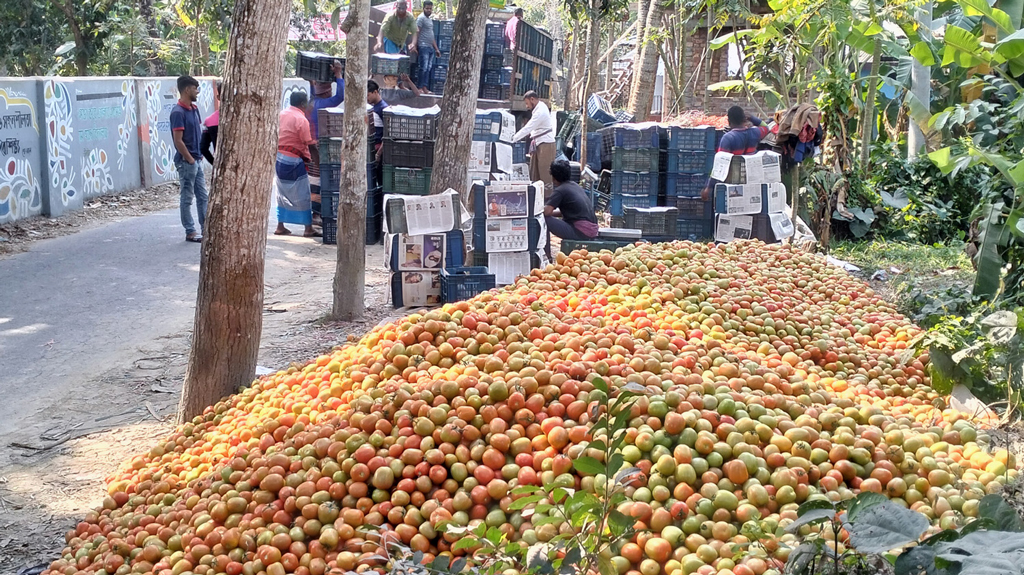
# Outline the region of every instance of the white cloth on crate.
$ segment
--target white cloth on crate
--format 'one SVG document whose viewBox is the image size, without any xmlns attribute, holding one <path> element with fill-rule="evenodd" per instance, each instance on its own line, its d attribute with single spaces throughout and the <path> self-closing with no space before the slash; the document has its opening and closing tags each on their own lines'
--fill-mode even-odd
<svg viewBox="0 0 1024 575">
<path fill-rule="evenodd" d="M 549 143 L 555 143 L 555 125 L 551 114 L 548 108 L 544 102 L 538 102 L 536 106 L 534 107 L 530 118 L 526 125 L 513 136 L 513 141 L 519 142 L 528 136 L 532 138 L 534 145 Z"/>
</svg>

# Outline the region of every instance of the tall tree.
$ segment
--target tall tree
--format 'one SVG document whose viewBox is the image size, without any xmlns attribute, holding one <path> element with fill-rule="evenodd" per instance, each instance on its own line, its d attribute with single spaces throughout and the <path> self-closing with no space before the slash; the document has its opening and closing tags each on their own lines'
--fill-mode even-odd
<svg viewBox="0 0 1024 575">
<path fill-rule="evenodd" d="M 647 18 L 642 38 L 642 43 L 638 48 L 640 59 L 639 73 L 635 74 L 630 92 L 629 104 L 627 110 L 639 121 L 645 121 L 650 114 L 654 96 L 655 82 L 651 80 L 656 77 L 660 55 L 659 42 L 658 36 L 662 28 L 662 18 L 665 9 L 664 0 L 651 0 L 647 14 Z"/>
<path fill-rule="evenodd" d="M 160 35 L 153 9 L 153 0 L 139 0 L 139 12 L 146 24 L 147 32 L 153 46 L 160 42 Z M 147 60 L 153 75 L 164 76 L 167 74 L 166 65 L 156 49 L 150 48 L 150 54 Z"/>
<path fill-rule="evenodd" d="M 67 19 L 75 44 L 75 57 L 77 72 L 78 76 L 84 76 L 88 75 L 89 54 L 89 48 L 86 37 L 75 13 L 74 4 L 71 0 L 53 0 L 54 4 L 62 11 Z"/>
<path fill-rule="evenodd" d="M 341 27 L 350 41 L 346 41 L 345 98 L 342 155 L 348 165 L 341 173 L 338 213 L 338 231 L 336 271 L 333 286 L 334 297 L 333 316 L 340 320 L 352 320 L 361 318 L 365 310 L 364 294 L 365 284 L 365 229 L 367 180 L 365 166 L 367 162 L 367 135 L 366 116 L 368 44 L 370 0 L 353 0 Z"/>
<path fill-rule="evenodd" d="M 432 172 L 430 194 L 439 194 L 449 188 L 465 193 L 466 182 L 480 79 L 480 70 L 484 47 L 484 30 L 489 6 L 488 0 L 459 0 L 453 35 L 451 53 L 461 55 L 451 61 L 440 113 L 437 138 L 435 145 L 435 157 L 445 159 L 435 165 Z"/>
<path fill-rule="evenodd" d="M 287 0 L 237 0 L 222 93 L 220 134 L 214 171 L 225 176 L 215 179 L 210 199 L 201 258 L 194 333 L 179 409 L 178 421 L 186 422 L 220 399 L 253 381 L 261 336 L 264 287 L 264 269 L 269 203 L 273 177 L 283 66 L 266 66 L 284 59 L 291 2 Z"/>
</svg>

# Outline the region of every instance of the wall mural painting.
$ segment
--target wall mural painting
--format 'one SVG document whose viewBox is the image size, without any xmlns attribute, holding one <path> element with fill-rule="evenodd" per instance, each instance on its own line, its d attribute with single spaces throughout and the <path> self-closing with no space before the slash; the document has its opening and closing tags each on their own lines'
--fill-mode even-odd
<svg viewBox="0 0 1024 575">
<path fill-rule="evenodd" d="M 48 146 L 47 155 L 49 164 L 50 182 L 52 188 L 60 191 L 61 201 L 65 207 L 77 193 L 74 187 L 74 169 L 71 165 L 71 144 L 73 139 L 72 102 L 68 90 L 63 83 L 47 80 L 44 86 L 44 98 L 47 122 L 47 140 Z"/>
<path fill-rule="evenodd" d="M 283 91 L 281 103 L 281 110 L 287 109 L 290 105 L 290 97 L 292 93 L 297 91 L 308 94 L 307 88 L 302 84 L 287 84 L 287 80 Z"/>
<path fill-rule="evenodd" d="M 118 134 L 119 138 L 117 143 L 118 161 L 118 169 L 123 171 L 125 160 L 129 153 L 131 138 L 137 124 L 136 97 L 135 81 L 124 80 L 121 85 L 122 105 L 124 108 L 124 117 L 122 123 L 118 125 Z"/>
<path fill-rule="evenodd" d="M 164 105 L 160 92 L 162 81 L 146 82 L 145 91 L 149 138 L 151 149 L 153 165 L 153 169 L 157 176 L 163 178 L 177 178 L 177 172 L 173 162 L 174 149 L 165 140 L 160 138 L 159 117 Z"/>
<path fill-rule="evenodd" d="M 33 172 L 29 156 L 35 151 L 32 146 L 32 142 L 14 136 L 31 128 L 38 138 L 39 130 L 33 103 L 24 94 L 0 87 L 0 101 L 4 105 L 0 112 L 0 156 L 8 156 L 0 162 L 0 223 L 40 213 L 42 206 L 41 187 L 38 179 Z M 9 157 L 20 155 L 27 157 Z"/>
<path fill-rule="evenodd" d="M 92 197 L 101 195 L 113 189 L 113 181 L 107 161 L 108 159 L 106 151 L 99 149 L 91 149 L 88 153 L 82 160 L 82 167 L 83 193 L 88 197 Z"/>
</svg>

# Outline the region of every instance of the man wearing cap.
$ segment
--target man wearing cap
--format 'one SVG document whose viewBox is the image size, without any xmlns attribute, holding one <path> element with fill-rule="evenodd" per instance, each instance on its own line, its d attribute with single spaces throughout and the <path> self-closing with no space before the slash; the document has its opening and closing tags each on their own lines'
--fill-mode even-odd
<svg viewBox="0 0 1024 575">
<path fill-rule="evenodd" d="M 375 51 L 391 54 L 403 53 L 407 47 L 409 52 L 417 52 L 418 32 L 415 19 L 408 12 L 408 6 L 406 0 L 400 0 L 396 5 L 396 10 L 385 17 L 379 32 Z M 406 46 L 406 39 L 411 35 L 411 40 Z"/>
</svg>

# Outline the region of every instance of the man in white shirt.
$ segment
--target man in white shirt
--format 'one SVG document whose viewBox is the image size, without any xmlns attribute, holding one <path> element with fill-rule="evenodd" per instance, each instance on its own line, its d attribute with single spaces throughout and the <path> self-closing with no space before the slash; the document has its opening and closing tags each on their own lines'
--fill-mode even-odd
<svg viewBox="0 0 1024 575">
<path fill-rule="evenodd" d="M 535 91 L 529 91 L 524 96 L 524 102 L 531 113 L 531 117 L 525 126 L 514 135 L 513 140 L 517 142 L 523 140 L 528 137 L 532 139 L 530 155 L 530 175 L 531 181 L 543 181 L 545 185 L 545 198 L 551 195 L 553 188 L 552 180 L 549 168 L 555 158 L 555 123 L 548 108 Z"/>
</svg>

